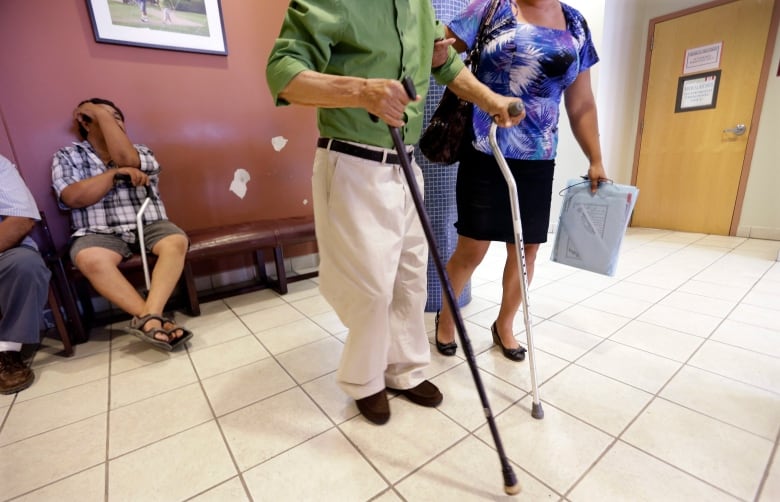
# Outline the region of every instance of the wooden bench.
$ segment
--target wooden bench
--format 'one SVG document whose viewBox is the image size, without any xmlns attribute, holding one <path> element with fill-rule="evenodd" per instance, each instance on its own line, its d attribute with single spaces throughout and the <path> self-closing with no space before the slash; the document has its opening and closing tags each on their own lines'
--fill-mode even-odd
<svg viewBox="0 0 780 502">
<path fill-rule="evenodd" d="M 315 236 L 313 216 L 261 220 L 187 231 L 190 242 L 179 286 L 184 298 L 183 305 L 189 315 L 194 316 L 200 315 L 200 302 L 214 300 L 269 287 L 281 294 L 286 294 L 288 290 L 288 283 L 317 276 L 317 271 L 287 277 L 284 261 L 284 248 L 291 245 L 316 241 Z M 245 284 L 235 287 L 222 288 L 218 291 L 199 293 L 196 287 L 192 265 L 200 261 L 250 253 L 254 256 L 257 279 L 250 284 Z M 77 291 L 89 323 L 94 316 L 90 293 L 80 272 L 71 264 L 69 268 L 70 277 L 74 284 L 79 284 Z M 120 264 L 120 270 L 126 273 L 133 273 L 142 270 L 143 264 L 140 255 L 135 255 Z M 275 281 L 269 278 L 265 268 L 265 250 L 271 250 L 276 273 Z M 155 257 L 149 254 L 148 261 L 151 270 L 155 261 Z"/>
</svg>

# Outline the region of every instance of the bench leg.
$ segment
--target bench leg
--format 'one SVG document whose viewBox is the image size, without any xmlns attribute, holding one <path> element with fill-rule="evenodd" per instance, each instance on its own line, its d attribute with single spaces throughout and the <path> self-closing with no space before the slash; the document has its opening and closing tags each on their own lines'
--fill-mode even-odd
<svg viewBox="0 0 780 502">
<path fill-rule="evenodd" d="M 74 297 L 72 284 L 68 279 L 61 261 L 58 260 L 49 267 L 53 274 L 53 284 L 66 314 L 67 318 L 67 323 L 72 327 L 72 334 L 71 341 L 76 344 L 83 343 L 88 341 L 89 335 L 82 322 L 82 317 Z"/>
<path fill-rule="evenodd" d="M 55 322 L 57 331 L 63 343 L 64 349 L 63 353 L 67 358 L 74 354 L 69 334 L 67 330 L 66 325 L 60 310 L 60 303 L 54 289 L 54 286 L 50 284 L 48 291 L 48 304 Z"/>
<path fill-rule="evenodd" d="M 280 294 L 285 295 L 288 291 L 287 280 L 284 261 L 282 246 L 277 246 L 273 248 L 274 258 L 278 281 L 278 285 L 277 290 Z"/>
<path fill-rule="evenodd" d="M 267 285 L 269 283 L 268 276 L 266 271 L 264 253 L 262 249 L 255 250 L 255 257 L 257 272 L 258 282 L 262 283 Z"/>
<path fill-rule="evenodd" d="M 182 287 L 187 298 L 187 302 L 188 314 L 193 317 L 201 315 L 197 290 L 190 262 L 186 259 L 180 281 L 181 288 Z"/>
</svg>

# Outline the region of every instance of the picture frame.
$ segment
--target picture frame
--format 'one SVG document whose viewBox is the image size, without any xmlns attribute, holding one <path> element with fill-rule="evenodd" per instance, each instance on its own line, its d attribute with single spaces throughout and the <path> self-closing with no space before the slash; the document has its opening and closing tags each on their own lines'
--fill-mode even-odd
<svg viewBox="0 0 780 502">
<path fill-rule="evenodd" d="M 687 112 L 700 110 L 711 109 L 716 107 L 721 74 L 721 70 L 712 71 L 679 77 L 676 100 L 675 113 Z"/>
<path fill-rule="evenodd" d="M 228 55 L 220 0 L 86 0 L 93 27 L 96 42 L 135 46 L 159 49 L 222 55 Z"/>
</svg>

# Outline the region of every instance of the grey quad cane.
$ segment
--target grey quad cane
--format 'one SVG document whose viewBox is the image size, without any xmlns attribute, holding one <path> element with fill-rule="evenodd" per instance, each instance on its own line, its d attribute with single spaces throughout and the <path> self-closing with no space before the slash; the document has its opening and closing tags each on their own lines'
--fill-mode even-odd
<svg viewBox="0 0 780 502">
<path fill-rule="evenodd" d="M 519 276 L 522 298 L 522 307 L 525 326 L 529 360 L 529 364 L 533 395 L 533 401 L 531 415 L 537 419 L 543 419 L 544 413 L 539 395 L 535 362 L 535 354 L 533 342 L 532 323 L 529 312 L 527 272 L 522 234 L 522 226 L 520 217 L 519 200 L 515 180 L 504 157 L 501 152 L 496 140 L 497 124 L 493 123 L 489 131 L 489 141 L 495 158 L 507 185 L 511 209 Z M 522 102 L 514 102 L 509 109 L 509 114 L 514 117 L 523 112 Z"/>
<path fill-rule="evenodd" d="M 464 323 L 450 282 L 445 268 L 438 252 L 431 224 L 426 211 L 411 165 L 409 156 L 398 128 L 388 126 L 407 183 L 429 246 L 429 251 L 435 263 L 445 296 L 454 318 L 457 332 L 461 341 L 466 359 L 472 374 L 496 449 L 501 463 L 504 482 L 504 492 L 510 495 L 514 495 L 520 492 L 521 488 L 514 471 L 507 458 L 503 446 L 477 366 L 472 346 L 466 333 Z M 413 82 L 409 77 L 405 77 L 402 82 L 406 91 L 410 98 L 416 99 L 416 92 Z M 372 115 L 372 120 L 377 121 L 376 117 Z"/>
</svg>

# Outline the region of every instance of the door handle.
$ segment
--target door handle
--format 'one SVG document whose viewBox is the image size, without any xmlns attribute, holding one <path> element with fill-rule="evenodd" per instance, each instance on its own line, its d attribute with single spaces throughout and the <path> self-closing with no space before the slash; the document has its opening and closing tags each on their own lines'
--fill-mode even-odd
<svg viewBox="0 0 780 502">
<path fill-rule="evenodd" d="M 745 124 L 737 124 L 736 126 L 732 128 L 728 128 L 723 130 L 724 133 L 732 133 L 737 136 L 741 136 L 742 135 L 746 132 L 746 128 Z"/>
</svg>

